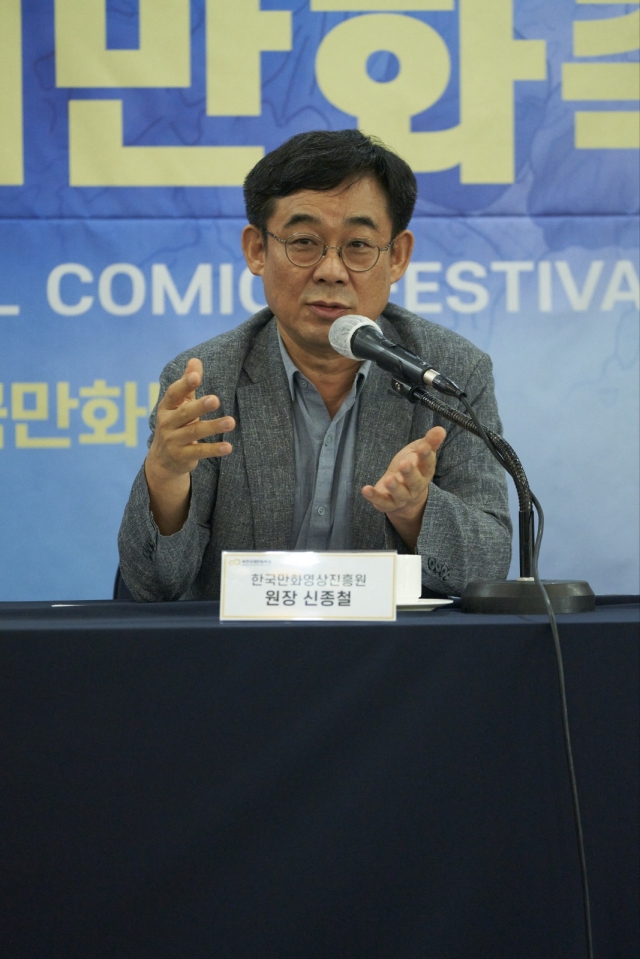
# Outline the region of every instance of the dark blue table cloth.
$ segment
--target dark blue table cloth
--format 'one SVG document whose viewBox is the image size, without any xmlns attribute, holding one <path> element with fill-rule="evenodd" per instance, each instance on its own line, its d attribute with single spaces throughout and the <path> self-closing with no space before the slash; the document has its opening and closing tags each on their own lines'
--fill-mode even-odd
<svg viewBox="0 0 640 959">
<path fill-rule="evenodd" d="M 89 602 L 75 607 L 46 604 L 0 604 L 0 759 L 3 783 L 0 816 L 0 955 L 5 959 L 380 959 L 580 959 L 586 955 L 576 843 L 562 737 L 557 678 L 550 630 L 543 617 L 466 616 L 455 610 L 400 615 L 397 624 L 219 624 L 214 603 L 182 603 L 147 606 Z M 598 959 L 638 959 L 638 605 L 599 605 L 594 614 L 559 617 L 592 896 L 594 934 Z"/>
</svg>

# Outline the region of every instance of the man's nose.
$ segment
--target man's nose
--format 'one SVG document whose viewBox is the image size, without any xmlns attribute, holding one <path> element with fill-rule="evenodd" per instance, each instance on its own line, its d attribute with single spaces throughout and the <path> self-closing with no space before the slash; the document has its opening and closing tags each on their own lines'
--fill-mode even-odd
<svg viewBox="0 0 640 959">
<path fill-rule="evenodd" d="M 334 247 L 329 247 L 326 253 L 316 266 L 314 273 L 314 278 L 332 282 L 349 282 L 349 273 L 342 259 L 338 253 L 338 249 Z"/>
</svg>

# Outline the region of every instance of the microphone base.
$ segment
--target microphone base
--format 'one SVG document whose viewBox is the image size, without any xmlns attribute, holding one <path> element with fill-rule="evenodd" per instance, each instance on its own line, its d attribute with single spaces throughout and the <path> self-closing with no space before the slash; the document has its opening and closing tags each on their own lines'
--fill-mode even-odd
<svg viewBox="0 0 640 959">
<path fill-rule="evenodd" d="M 461 610 L 466 613 L 531 614 L 547 614 L 547 609 L 541 594 L 533 579 L 520 579 L 507 581 L 478 581 L 469 583 L 462 593 L 461 600 Z M 595 608 L 595 596 L 587 581 L 542 580 L 555 614 L 592 612 Z"/>
</svg>

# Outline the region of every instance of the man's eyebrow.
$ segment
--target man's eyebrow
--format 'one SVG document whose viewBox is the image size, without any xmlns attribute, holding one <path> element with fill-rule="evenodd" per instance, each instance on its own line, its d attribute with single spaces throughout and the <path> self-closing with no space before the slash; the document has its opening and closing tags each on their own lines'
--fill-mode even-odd
<svg viewBox="0 0 640 959">
<path fill-rule="evenodd" d="M 378 227 L 374 220 L 368 215 L 363 214 L 361 215 L 357 215 L 347 218 L 345 221 L 348 225 L 368 227 L 374 230 L 378 230 Z"/>
<path fill-rule="evenodd" d="M 311 224 L 317 226 L 322 225 L 322 219 L 309 213 L 293 213 L 284 225 L 284 229 L 290 228 L 300 224 Z M 367 227 L 373 230 L 377 230 L 378 226 L 372 218 L 365 214 L 359 214 L 347 218 L 343 221 L 350 226 L 356 226 Z"/>
<path fill-rule="evenodd" d="M 284 225 L 285 229 L 296 225 L 308 223 L 318 225 L 322 224 L 320 218 L 306 213 L 294 213 L 286 222 Z"/>
</svg>

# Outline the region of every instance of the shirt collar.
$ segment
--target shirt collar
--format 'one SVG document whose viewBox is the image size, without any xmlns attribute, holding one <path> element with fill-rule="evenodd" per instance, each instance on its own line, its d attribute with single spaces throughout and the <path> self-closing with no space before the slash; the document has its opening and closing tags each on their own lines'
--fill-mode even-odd
<svg viewBox="0 0 640 959">
<path fill-rule="evenodd" d="M 288 382 L 292 400 L 295 400 L 295 385 L 294 376 L 296 373 L 301 377 L 302 375 L 288 353 L 281 337 L 279 330 L 277 329 L 278 340 L 280 351 Z M 371 366 L 371 360 L 366 360 L 361 365 L 356 376 L 355 381 L 356 392 L 359 392 L 367 377 Z"/>
</svg>

